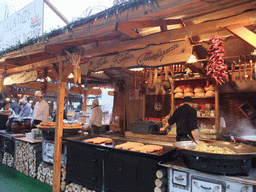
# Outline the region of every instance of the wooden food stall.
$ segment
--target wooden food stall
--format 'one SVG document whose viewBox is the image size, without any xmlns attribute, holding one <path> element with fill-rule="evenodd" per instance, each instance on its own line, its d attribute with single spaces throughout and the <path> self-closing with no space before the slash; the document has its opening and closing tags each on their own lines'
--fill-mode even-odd
<svg viewBox="0 0 256 192">
<path fill-rule="evenodd" d="M 223 1 L 215 0 L 206 1 L 192 0 L 187 1 L 167 0 L 155 0 L 151 1 L 137 0 L 117 5 L 91 16 L 69 23 L 65 27 L 53 31 L 34 41 L 29 41 L 16 47 L 12 47 L 1 52 L 0 91 L 6 90 L 7 86 L 39 88 L 47 84 L 47 91 L 57 91 L 57 114 L 54 141 L 53 188 L 54 192 L 60 191 L 61 179 L 61 163 L 63 136 L 63 117 L 65 96 L 67 91 L 84 95 L 84 111 L 88 94 L 100 94 L 92 88 L 109 87 L 114 88 L 114 103 L 113 112 L 114 122 L 109 129 L 119 134 L 107 135 L 102 136 L 112 139 L 113 143 L 111 147 L 107 145 L 84 143 L 92 136 L 71 138 L 66 138 L 68 148 L 67 161 L 67 183 L 76 183 L 91 190 L 106 191 L 127 191 L 132 186 L 132 191 L 171 191 L 171 186 L 161 185 L 161 175 L 165 175 L 167 180 L 167 174 L 159 174 L 159 161 L 169 160 L 176 150 L 172 146 L 175 141 L 175 131 L 171 130 L 171 134 L 161 135 L 159 131 L 163 117 L 172 113 L 182 102 L 184 96 L 192 96 L 197 106 L 199 124 L 208 131 L 219 132 L 224 127 L 220 123 L 220 117 L 225 117 L 228 127 L 235 124 L 234 118 L 242 118 L 244 113 L 235 109 L 237 105 L 247 101 L 254 107 L 256 103 L 250 98 L 255 96 L 256 37 L 255 32 L 256 2 L 241 0 L 236 1 L 228 0 Z M 209 56 L 212 51 L 214 37 L 221 37 L 221 46 L 224 45 L 225 54 L 221 55 L 221 66 L 225 66 L 225 70 L 220 69 L 222 74 L 213 72 Z M 154 152 L 134 152 L 124 149 L 116 149 L 115 146 L 126 142 L 139 142 L 163 147 L 163 154 L 158 155 Z M 17 83 L 17 76 L 36 70 L 36 78 L 27 82 Z M 55 83 L 46 82 L 40 83 L 35 79 L 45 79 L 48 75 Z M 71 89 L 67 90 L 67 83 L 75 83 Z M 68 77 L 71 72 L 75 76 L 71 81 Z M 149 180 L 143 180 L 143 174 L 147 174 Z M 214 140 L 218 138 L 215 133 L 215 137 L 206 137 Z M 234 182 L 246 184 L 239 179 Z M 250 191 L 255 183 L 250 182 Z M 178 183 L 180 192 L 184 188 Z M 140 161 L 146 162 L 144 167 Z M 73 169 L 80 173 L 72 173 Z M 191 189 L 185 185 L 185 190 Z M 165 164 L 168 170 L 170 166 Z M 112 179 L 116 181 L 114 186 Z"/>
</svg>

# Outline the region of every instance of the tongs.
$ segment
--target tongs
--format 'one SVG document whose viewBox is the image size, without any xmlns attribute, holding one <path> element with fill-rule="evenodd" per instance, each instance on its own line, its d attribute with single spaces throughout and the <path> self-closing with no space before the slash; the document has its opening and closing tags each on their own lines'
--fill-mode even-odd
<svg viewBox="0 0 256 192">
<path fill-rule="evenodd" d="M 201 141 L 199 142 L 195 141 L 194 138 L 193 138 L 189 135 L 187 135 L 193 142 L 197 144 L 198 147 L 208 147 L 206 144 Z"/>
</svg>

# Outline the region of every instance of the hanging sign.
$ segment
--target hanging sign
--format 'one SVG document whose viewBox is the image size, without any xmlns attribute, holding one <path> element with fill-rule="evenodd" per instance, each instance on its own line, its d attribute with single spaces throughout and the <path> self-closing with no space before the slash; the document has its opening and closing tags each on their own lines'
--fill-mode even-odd
<svg viewBox="0 0 256 192">
<path fill-rule="evenodd" d="M 38 80 L 37 79 L 38 73 L 35 69 L 34 71 L 24 72 L 12 75 L 5 78 L 4 79 L 4 85 L 10 85 L 17 84 L 26 83 L 34 81 Z"/>
<path fill-rule="evenodd" d="M 116 67 L 121 68 L 141 67 L 146 66 L 150 67 L 178 63 L 186 62 L 192 54 L 192 46 L 186 41 L 179 41 L 175 42 L 157 45 L 151 45 L 143 49 L 137 50 L 126 51 L 122 52 L 112 55 L 106 56 L 94 57 L 89 60 L 88 65 L 89 70 L 96 71 L 102 70 L 104 69 Z M 85 67 L 85 65 L 81 65 L 81 68 Z"/>
<path fill-rule="evenodd" d="M 19 43 L 23 43 L 32 38 L 35 37 L 41 36 L 43 31 L 43 10 L 44 0 L 35 0 L 17 12 L 12 15 L 2 22 L 0 22 L 0 50 L 1 50 L 15 46 L 19 44 Z"/>
</svg>

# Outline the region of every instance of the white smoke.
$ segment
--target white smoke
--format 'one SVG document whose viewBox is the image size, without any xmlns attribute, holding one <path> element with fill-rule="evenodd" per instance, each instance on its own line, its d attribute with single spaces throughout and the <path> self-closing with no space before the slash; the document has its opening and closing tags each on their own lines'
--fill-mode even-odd
<svg viewBox="0 0 256 192">
<path fill-rule="evenodd" d="M 239 136 L 248 135 L 256 135 L 256 131 L 250 120 L 248 119 L 242 118 L 244 119 L 242 119 L 237 122 L 235 130 Z"/>
</svg>

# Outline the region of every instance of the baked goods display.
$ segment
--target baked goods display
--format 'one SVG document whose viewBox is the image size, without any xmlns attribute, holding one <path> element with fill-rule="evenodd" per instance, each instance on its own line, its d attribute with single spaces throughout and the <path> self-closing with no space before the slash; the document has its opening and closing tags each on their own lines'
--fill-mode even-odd
<svg viewBox="0 0 256 192">
<path fill-rule="evenodd" d="M 186 85 L 188 86 L 177 86 L 174 91 L 174 98 L 182 98 L 187 96 L 199 98 L 208 97 L 214 97 L 215 95 L 215 89 L 214 85 L 205 86 L 204 88 L 201 86 L 197 86 L 193 88 L 191 85 Z"/>
<path fill-rule="evenodd" d="M 133 151 L 147 153 L 151 153 L 159 151 L 162 151 L 163 149 L 163 147 L 162 146 L 154 145 L 144 145 L 143 143 L 133 142 L 128 142 L 118 145 L 116 145 L 115 148 L 120 149 L 128 150 Z"/>
<path fill-rule="evenodd" d="M 113 142 L 113 140 L 109 138 L 97 137 L 95 138 L 93 138 L 84 140 L 85 144 L 86 143 L 101 144 L 106 143 L 108 144 Z"/>
</svg>

